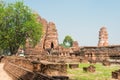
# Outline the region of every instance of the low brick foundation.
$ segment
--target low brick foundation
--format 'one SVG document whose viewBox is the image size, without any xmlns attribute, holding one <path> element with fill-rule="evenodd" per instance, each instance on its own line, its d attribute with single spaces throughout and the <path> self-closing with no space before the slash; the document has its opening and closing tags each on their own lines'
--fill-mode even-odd
<svg viewBox="0 0 120 80">
<path fill-rule="evenodd" d="M 69 68 L 74 69 L 75 68 L 79 68 L 79 64 L 69 64 Z"/>
<path fill-rule="evenodd" d="M 91 65 L 87 67 L 83 67 L 83 71 L 88 72 L 95 72 L 96 71 L 94 66 L 92 65 Z"/>
<path fill-rule="evenodd" d="M 54 79 L 59 80 L 69 80 L 69 77 L 65 76 L 52 76 Z"/>
<path fill-rule="evenodd" d="M 108 61 L 104 61 L 101 63 L 105 66 L 110 66 L 112 64 Z"/>
<path fill-rule="evenodd" d="M 9 62 L 5 64 L 4 67 L 5 71 L 14 79 L 12 80 L 55 80 L 55 79 L 49 76 L 43 75 L 45 74 L 37 73 L 33 72 L 29 70 L 18 66 L 12 63 Z"/>
<path fill-rule="evenodd" d="M 33 78 L 34 74 L 33 72 L 24 68 L 18 66 L 12 63 L 8 62 L 6 63 L 5 63 L 4 67 L 5 71 L 6 71 L 11 75 L 13 79 L 18 80 L 16 79 L 21 79 L 25 80 L 26 79 L 31 80 Z M 26 77 L 29 76 L 31 76 L 31 79 L 30 77 Z M 26 75 L 26 76 L 25 78 L 24 75 Z"/>
<path fill-rule="evenodd" d="M 40 65 L 41 69 L 40 70 L 41 73 L 51 76 L 65 76 L 67 73 L 67 64 L 55 63 L 46 62 L 42 62 Z"/>
<path fill-rule="evenodd" d="M 23 78 L 23 80 L 34 80 L 32 79 L 36 76 L 39 76 L 39 78 L 44 77 L 43 75 L 39 75 L 41 74 L 48 75 L 47 77 L 45 76 L 45 78 L 49 78 L 48 77 L 52 78 L 52 76 L 66 76 L 67 72 L 67 64 L 61 63 L 53 63 L 44 61 L 38 62 L 40 61 L 33 61 L 23 58 L 6 58 L 4 69 L 10 74 L 13 74 L 11 75 L 15 77 L 13 78 L 18 78 L 16 79 L 21 78 L 19 79 Z M 51 80 L 49 79 L 42 79 L 45 80 Z M 29 77 L 30 75 L 31 77 L 31 78 Z M 38 74 L 39 72 L 40 74 Z M 42 80 L 41 78 L 40 80 Z M 61 80 L 60 78 L 59 80 Z"/>
<path fill-rule="evenodd" d="M 120 69 L 118 70 L 116 70 L 112 72 L 112 78 L 120 80 Z"/>
</svg>

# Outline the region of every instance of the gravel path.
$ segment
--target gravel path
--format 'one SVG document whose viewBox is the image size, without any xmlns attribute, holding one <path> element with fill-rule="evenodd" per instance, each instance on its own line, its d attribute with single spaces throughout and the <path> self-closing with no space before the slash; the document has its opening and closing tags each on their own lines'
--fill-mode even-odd
<svg viewBox="0 0 120 80">
<path fill-rule="evenodd" d="M 12 78 L 5 72 L 3 68 L 4 64 L 5 63 L 0 63 L 0 80 L 12 80 Z"/>
</svg>

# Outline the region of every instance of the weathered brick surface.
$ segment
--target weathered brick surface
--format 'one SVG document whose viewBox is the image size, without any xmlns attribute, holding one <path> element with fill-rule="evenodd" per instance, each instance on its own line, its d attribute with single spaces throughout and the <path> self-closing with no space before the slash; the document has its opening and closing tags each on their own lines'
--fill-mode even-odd
<svg viewBox="0 0 120 80">
<path fill-rule="evenodd" d="M 92 65 L 91 65 L 87 67 L 83 67 L 83 71 L 88 72 L 95 72 L 96 71 L 94 66 Z"/>
<path fill-rule="evenodd" d="M 109 61 L 103 60 L 102 64 L 105 66 L 110 66 L 111 64 Z"/>
<path fill-rule="evenodd" d="M 17 79 L 15 80 L 19 79 L 28 80 L 32 80 L 32 78 L 34 75 L 35 74 L 31 71 L 24 68 L 18 66 L 12 63 L 8 62 L 6 64 L 5 62 L 4 68 L 11 76 L 12 74 L 13 79 Z M 32 77 L 27 77 L 30 76 Z M 24 76 L 25 75 L 27 76 Z"/>
<path fill-rule="evenodd" d="M 36 73 L 36 74 L 33 79 L 34 80 L 57 80 L 53 78 L 40 73 Z M 59 78 L 59 80 L 60 80 L 60 79 Z"/>
<path fill-rule="evenodd" d="M 42 61 L 44 62 L 33 61 L 23 58 L 18 58 L 13 57 L 9 58 L 6 60 L 5 69 L 7 71 L 15 76 L 17 76 L 17 78 L 25 78 L 23 77 L 27 78 L 27 76 L 33 76 L 33 78 L 36 74 L 34 73 L 38 72 L 45 75 L 52 76 L 65 76 L 67 72 L 67 64 L 59 63 L 52 63 L 48 62 L 44 61 L 46 62 Z M 39 77 L 41 77 L 40 75 Z M 43 75 L 42 77 L 44 77 Z M 29 78 L 28 80 L 30 80 Z"/>
<path fill-rule="evenodd" d="M 69 80 L 69 77 L 67 76 L 51 76 L 56 80 Z"/>
<path fill-rule="evenodd" d="M 83 53 L 86 59 L 87 58 L 89 60 L 94 60 L 98 62 L 102 62 L 103 60 L 114 59 L 115 60 L 116 59 L 120 59 L 119 55 L 120 57 L 120 45 L 113 45 L 113 46 L 99 47 L 94 46 L 92 47 L 93 46 L 87 47 L 85 47 L 81 48 L 82 55 Z"/>
<path fill-rule="evenodd" d="M 47 59 L 46 60 L 51 62 L 62 63 L 60 62 L 69 63 L 76 62 L 80 62 L 80 55 L 79 57 L 77 56 L 78 57 L 65 56 L 58 56 L 52 55 L 54 56 L 50 55 L 52 56 L 47 56 Z"/>
<path fill-rule="evenodd" d="M 102 27 L 99 32 L 99 39 L 98 44 L 99 48 L 101 46 L 108 46 L 108 35 L 106 27 Z"/>
<path fill-rule="evenodd" d="M 69 64 L 69 68 L 74 69 L 75 68 L 79 68 L 79 64 Z"/>
<path fill-rule="evenodd" d="M 37 18 L 38 22 L 40 22 L 43 26 L 43 34 L 40 41 L 39 42 L 35 47 L 36 48 L 31 47 L 31 45 L 29 43 L 29 39 L 26 40 L 26 46 L 25 53 L 28 54 L 41 54 L 44 50 L 54 48 L 54 49 L 58 47 L 58 35 L 56 27 L 54 23 L 52 22 L 48 22 L 44 19 L 42 18 L 37 14 L 35 14 L 39 17 Z"/>
<path fill-rule="evenodd" d="M 55 63 L 42 63 L 40 66 L 41 68 L 40 72 L 47 75 L 52 76 L 65 76 L 67 73 L 67 64 Z"/>
<path fill-rule="evenodd" d="M 14 80 L 56 80 L 53 78 L 40 73 L 36 73 L 29 70 L 25 68 L 21 67 L 9 62 L 8 62 L 4 65 L 4 69 L 9 73 L 7 74 L 11 75 Z"/>
<path fill-rule="evenodd" d="M 120 69 L 118 70 L 116 70 L 112 72 L 112 78 L 120 80 Z"/>
</svg>

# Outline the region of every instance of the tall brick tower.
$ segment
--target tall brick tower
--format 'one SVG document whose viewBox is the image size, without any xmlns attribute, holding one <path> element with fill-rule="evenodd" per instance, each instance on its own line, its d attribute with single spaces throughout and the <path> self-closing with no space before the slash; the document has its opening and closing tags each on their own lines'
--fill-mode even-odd
<svg viewBox="0 0 120 80">
<path fill-rule="evenodd" d="M 45 42 L 44 45 L 45 43 L 44 48 L 47 49 L 52 48 L 56 48 L 58 45 L 58 35 L 56 27 L 54 23 L 53 22 L 49 22 L 46 30 Z"/>
<path fill-rule="evenodd" d="M 34 48 L 30 45 L 29 40 L 28 38 L 26 41 L 26 46 L 25 53 L 28 54 L 38 54 L 47 49 L 56 49 L 58 46 L 59 45 L 58 40 L 58 35 L 56 27 L 54 23 L 52 22 L 48 22 L 44 19 L 40 17 L 36 12 L 35 15 L 37 15 L 37 21 L 41 23 L 43 26 L 43 34 L 40 40 L 36 46 Z"/>
<path fill-rule="evenodd" d="M 100 27 L 99 36 L 98 47 L 107 46 L 108 46 L 108 35 L 106 27 L 102 27 L 101 29 Z"/>
</svg>

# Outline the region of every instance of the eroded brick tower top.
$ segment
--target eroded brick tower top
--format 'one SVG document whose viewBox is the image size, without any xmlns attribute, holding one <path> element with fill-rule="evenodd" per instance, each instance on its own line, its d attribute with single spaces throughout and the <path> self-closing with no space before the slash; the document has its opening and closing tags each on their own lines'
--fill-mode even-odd
<svg viewBox="0 0 120 80">
<path fill-rule="evenodd" d="M 106 27 L 102 27 L 101 29 L 100 27 L 99 36 L 98 47 L 104 46 L 108 46 L 108 35 Z"/>
</svg>

